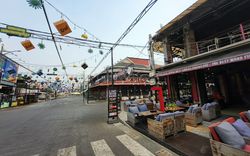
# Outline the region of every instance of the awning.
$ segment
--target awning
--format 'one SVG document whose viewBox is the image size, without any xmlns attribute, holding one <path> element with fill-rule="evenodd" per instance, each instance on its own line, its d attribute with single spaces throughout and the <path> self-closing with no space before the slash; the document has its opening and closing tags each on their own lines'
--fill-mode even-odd
<svg viewBox="0 0 250 156">
<path fill-rule="evenodd" d="M 215 55 L 211 56 L 188 63 L 184 62 L 181 62 L 183 63 L 171 68 L 163 69 L 162 70 L 157 72 L 156 76 L 159 77 L 181 73 L 203 69 L 229 64 L 243 61 L 250 60 L 250 52 L 242 51 L 235 51 L 237 52 L 233 52 L 225 54 Z"/>
</svg>

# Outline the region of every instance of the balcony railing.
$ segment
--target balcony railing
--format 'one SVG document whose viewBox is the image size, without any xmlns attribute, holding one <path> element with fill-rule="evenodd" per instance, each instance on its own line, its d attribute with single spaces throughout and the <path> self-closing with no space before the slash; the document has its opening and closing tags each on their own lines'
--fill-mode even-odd
<svg viewBox="0 0 250 156">
<path fill-rule="evenodd" d="M 246 39 L 250 38 L 250 21 L 247 22 L 229 29 L 225 32 L 221 33 L 222 34 L 217 37 L 214 37 L 213 39 L 202 41 L 194 43 L 192 44 L 196 44 L 197 49 L 198 53 L 199 54 L 211 51 L 212 50 L 214 50 L 218 48 L 221 48 L 228 45 L 239 42 Z"/>
</svg>

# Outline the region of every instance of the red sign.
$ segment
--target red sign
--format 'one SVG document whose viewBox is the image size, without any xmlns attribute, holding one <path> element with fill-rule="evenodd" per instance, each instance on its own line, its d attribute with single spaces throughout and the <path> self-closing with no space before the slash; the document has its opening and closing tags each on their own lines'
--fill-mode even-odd
<svg viewBox="0 0 250 156">
<path fill-rule="evenodd" d="M 250 52 L 246 53 L 234 56 L 221 59 L 208 62 L 195 65 L 185 66 L 187 67 L 181 67 L 176 69 L 168 70 L 163 71 L 156 74 L 158 78 L 159 77 L 169 75 L 171 75 L 179 73 L 187 72 L 196 70 L 208 68 L 223 65 L 233 63 L 248 60 L 250 60 Z"/>
</svg>

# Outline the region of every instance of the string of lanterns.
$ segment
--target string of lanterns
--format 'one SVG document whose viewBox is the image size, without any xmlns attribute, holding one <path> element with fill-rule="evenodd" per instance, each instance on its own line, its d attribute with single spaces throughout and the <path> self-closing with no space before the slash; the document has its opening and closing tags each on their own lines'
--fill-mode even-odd
<svg viewBox="0 0 250 156">
<path fill-rule="evenodd" d="M 54 21 L 54 25 L 61 36 L 63 36 L 67 35 L 72 32 L 72 31 L 70 27 L 67 22 L 63 19 L 60 20 L 55 22 Z M 28 3 L 30 7 L 37 9 L 41 9 L 42 7 L 43 0 L 26 0 Z M 30 40 L 26 40 L 22 42 L 23 47 L 28 51 L 33 49 L 35 48 L 34 46 Z M 86 31 L 81 35 L 81 39 L 82 38 L 87 40 L 88 39 L 88 35 Z M 38 44 L 38 47 L 41 49 L 45 49 L 45 46 L 42 41 L 41 43 Z M 88 51 L 89 54 L 93 53 L 93 49 L 90 48 Z M 102 56 L 103 52 L 102 50 L 101 50 L 99 52 Z M 61 68 L 65 70 L 67 68 L 64 66 Z M 101 47 L 101 43 L 99 47 L 100 49 Z M 48 3 L 47 0 L 46 2 Z M 49 4 L 51 5 L 50 2 Z M 85 30 L 87 29 L 83 29 Z"/>
</svg>

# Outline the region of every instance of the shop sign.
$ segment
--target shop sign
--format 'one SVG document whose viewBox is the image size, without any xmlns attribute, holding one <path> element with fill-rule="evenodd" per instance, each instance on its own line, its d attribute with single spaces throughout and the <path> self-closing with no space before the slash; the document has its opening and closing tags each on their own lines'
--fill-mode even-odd
<svg viewBox="0 0 250 156">
<path fill-rule="evenodd" d="M 16 76 L 17 78 L 18 65 L 8 59 L 5 59 L 5 62 L 3 68 L 2 81 L 6 81 L 12 83 L 16 83 L 17 79 Z"/>
<path fill-rule="evenodd" d="M 60 20 L 54 23 L 54 24 L 59 33 L 63 36 L 64 36 L 72 32 L 68 24 L 65 20 Z"/>
<path fill-rule="evenodd" d="M 171 75 L 179 73 L 191 71 L 207 68 L 223 65 L 238 62 L 248 60 L 250 60 L 250 53 L 246 53 L 246 54 L 237 55 L 232 57 L 225 58 L 213 61 L 192 66 L 188 66 L 188 64 L 186 67 L 170 70 L 161 72 L 156 75 L 158 76 L 162 76 Z"/>
<path fill-rule="evenodd" d="M 0 28 L 0 32 L 3 33 L 4 33 L 10 36 L 15 36 L 27 38 L 31 36 L 31 34 L 29 33 L 27 33 L 27 29 L 22 28 L 13 26 L 8 26 L 5 28 Z"/>
<path fill-rule="evenodd" d="M 23 46 L 27 51 L 31 50 L 35 48 L 31 41 L 29 40 L 24 40 L 26 41 L 22 41 L 21 43 Z"/>
<path fill-rule="evenodd" d="M 0 80 L 1 78 L 4 65 L 4 60 L 1 56 L 0 59 Z M 0 87 L 0 89 L 1 89 L 1 88 Z"/>
</svg>

